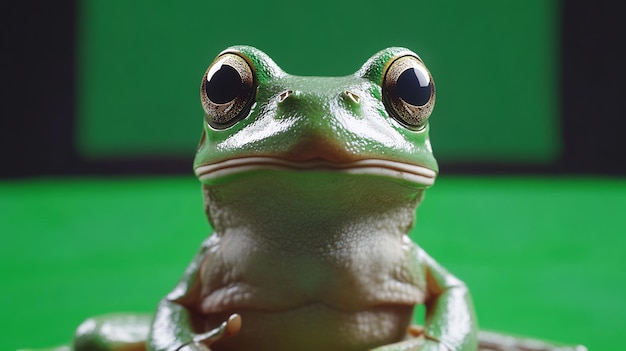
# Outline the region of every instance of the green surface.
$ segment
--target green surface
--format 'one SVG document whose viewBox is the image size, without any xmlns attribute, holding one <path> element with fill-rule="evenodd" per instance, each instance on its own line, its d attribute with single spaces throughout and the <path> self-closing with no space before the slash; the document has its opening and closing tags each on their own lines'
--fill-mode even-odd
<svg viewBox="0 0 626 351">
<path fill-rule="evenodd" d="M 199 100 L 199 85 L 203 73 L 218 52 L 231 45 L 244 44 L 255 46 L 269 54 L 284 70 L 292 74 L 333 76 L 353 74 L 373 53 L 390 46 L 406 46 L 421 55 L 435 78 L 437 86 L 437 104 L 432 119 L 431 135 L 439 161 L 492 161 L 546 163 L 554 160 L 560 152 L 558 97 L 559 8 L 557 0 L 530 0 L 515 2 L 495 0 L 472 1 L 456 0 L 434 1 L 346 2 L 330 0 L 299 2 L 280 0 L 250 2 L 208 1 L 187 1 L 174 3 L 167 1 L 82 0 L 80 4 L 78 47 L 78 118 L 77 139 L 80 152 L 90 159 L 132 156 L 187 156 L 193 154 L 201 130 L 202 112 Z"/>
<path fill-rule="evenodd" d="M 592 350 L 615 350 L 621 348 L 626 294 L 625 264 L 626 224 L 623 213 L 626 208 L 626 181 L 599 178 L 579 179 L 555 178 L 479 178 L 443 177 L 428 193 L 419 211 L 417 229 L 412 235 L 433 257 L 468 283 L 472 291 L 482 327 L 566 342 L 583 342 Z M 13 350 L 19 347 L 39 347 L 55 345 L 68 340 L 77 324 L 88 316 L 115 311 L 152 311 L 160 298 L 172 288 L 210 228 L 204 219 L 198 182 L 190 176 L 182 178 L 52 179 L 0 182 L 0 271 L 3 281 L 0 293 L 0 322 L 3 328 L 0 350 Z"/>
</svg>

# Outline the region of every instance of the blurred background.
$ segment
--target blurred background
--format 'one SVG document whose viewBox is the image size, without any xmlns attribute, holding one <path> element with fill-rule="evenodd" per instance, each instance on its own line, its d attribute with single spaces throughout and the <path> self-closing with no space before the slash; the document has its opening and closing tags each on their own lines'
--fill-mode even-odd
<svg viewBox="0 0 626 351">
<path fill-rule="evenodd" d="M 420 54 L 434 76 L 437 87 L 437 105 L 431 119 L 431 139 L 440 167 L 440 178 L 420 209 L 413 237 L 430 254 L 471 287 L 482 327 L 572 343 L 585 343 L 592 349 L 613 349 L 621 346 L 626 290 L 624 247 L 626 196 L 625 121 L 622 104 L 625 56 L 618 48 L 625 32 L 615 5 L 579 0 L 476 1 L 302 2 L 272 0 L 263 2 L 165 1 L 77 0 L 39 3 L 2 2 L 3 21 L 0 189 L 0 269 L 4 283 L 0 295 L 3 335 L 1 349 L 50 346 L 68 341 L 76 325 L 87 316 L 114 311 L 152 311 L 158 300 L 172 288 L 210 228 L 203 216 L 198 182 L 193 177 L 191 166 L 203 121 L 198 89 L 203 72 L 221 50 L 236 44 L 248 44 L 267 52 L 288 74 L 333 76 L 353 74 L 373 53 L 390 46 L 405 46 Z"/>
</svg>

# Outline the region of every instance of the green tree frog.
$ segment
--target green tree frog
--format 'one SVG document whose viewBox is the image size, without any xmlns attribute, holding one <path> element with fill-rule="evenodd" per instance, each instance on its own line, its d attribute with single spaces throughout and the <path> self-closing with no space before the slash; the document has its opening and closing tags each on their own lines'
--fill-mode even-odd
<svg viewBox="0 0 626 351">
<path fill-rule="evenodd" d="M 333 78 L 296 76 L 285 73 L 265 53 L 248 46 L 234 46 L 220 53 L 202 77 L 200 96 L 204 113 L 203 130 L 193 167 L 202 185 L 205 211 L 214 230 L 171 293 L 160 302 L 154 318 L 119 314 L 88 320 L 79 327 L 73 347 L 78 350 L 229 351 L 361 351 L 442 350 L 469 351 L 478 349 L 477 323 L 469 291 L 463 282 L 453 276 L 408 237 L 425 190 L 432 185 L 439 170 L 429 142 L 429 120 L 435 101 L 435 84 L 420 56 L 404 48 L 389 48 L 376 53 L 353 75 Z M 426 305 L 425 326 L 412 326 L 414 306 Z"/>
<path fill-rule="evenodd" d="M 206 212 L 215 232 L 205 243 L 177 288 L 161 302 L 151 334 L 150 347 L 159 350 L 172 350 L 215 328 L 231 316 L 242 326 L 234 335 L 207 346 L 215 350 L 365 350 L 401 342 L 388 350 L 402 350 L 417 343 L 407 335 L 415 305 L 426 304 L 428 309 L 420 350 L 476 350 L 476 321 L 468 290 L 463 283 L 447 272 L 406 236 L 414 221 L 416 207 L 422 198 L 424 190 L 433 184 L 438 169 L 428 138 L 428 120 L 435 102 L 435 83 L 423 62 L 415 53 L 403 48 L 388 48 L 371 57 L 354 75 L 336 78 L 292 76 L 282 71 L 267 55 L 251 47 L 238 46 L 222 52 L 208 69 L 201 84 L 201 99 L 205 114 L 205 125 L 194 163 L 195 172 L 202 183 Z M 190 350 L 203 348 L 201 340 L 187 345 Z M 189 319 L 196 323 L 178 323 Z"/>
<path fill-rule="evenodd" d="M 215 231 L 206 241 L 176 289 L 161 302 L 151 331 L 150 346 L 156 350 L 177 350 L 184 342 L 190 351 L 209 346 L 213 350 L 367 350 L 386 345 L 388 350 L 402 350 L 420 343 L 420 350 L 476 350 L 476 321 L 468 289 L 407 237 L 425 189 L 432 185 L 438 170 L 428 137 L 428 119 L 435 103 L 435 84 L 420 56 L 404 48 L 388 48 L 371 57 L 354 75 L 338 78 L 293 76 L 282 71 L 267 55 L 252 47 L 238 46 L 223 51 L 208 69 L 201 83 L 201 99 L 205 114 L 204 129 L 194 163 L 195 172 L 202 183 L 206 213 Z M 210 345 L 197 336 L 211 331 L 230 318 L 242 328 Z M 418 340 L 407 335 L 415 305 L 428 305 L 426 323 Z"/>
</svg>

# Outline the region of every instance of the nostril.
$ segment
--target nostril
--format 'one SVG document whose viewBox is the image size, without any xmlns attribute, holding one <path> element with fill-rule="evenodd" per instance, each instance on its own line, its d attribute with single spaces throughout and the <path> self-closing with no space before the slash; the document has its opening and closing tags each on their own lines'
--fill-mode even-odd
<svg viewBox="0 0 626 351">
<path fill-rule="evenodd" d="M 283 92 L 279 95 L 278 100 L 279 103 L 282 102 L 289 97 L 289 96 L 293 94 L 293 92 L 292 90 L 288 90 Z"/>
<path fill-rule="evenodd" d="M 345 90 L 344 95 L 355 103 L 358 104 L 360 101 L 360 97 L 356 94 L 352 92 L 348 91 L 346 91 Z"/>
</svg>

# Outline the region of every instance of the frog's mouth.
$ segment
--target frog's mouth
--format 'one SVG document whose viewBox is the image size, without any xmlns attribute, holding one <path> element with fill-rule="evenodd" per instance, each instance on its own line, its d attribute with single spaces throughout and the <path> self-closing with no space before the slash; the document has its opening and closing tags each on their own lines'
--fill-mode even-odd
<svg viewBox="0 0 626 351">
<path fill-rule="evenodd" d="M 341 163 L 333 162 L 321 159 L 315 159 L 304 161 L 293 161 L 272 157 L 255 156 L 232 159 L 200 166 L 194 170 L 201 182 L 206 183 L 224 177 L 246 172 L 262 170 L 290 170 L 335 171 L 349 174 L 362 175 L 369 175 L 393 178 L 427 187 L 433 185 L 437 173 L 429 168 L 402 162 L 378 159 L 364 159 L 351 162 Z"/>
</svg>

